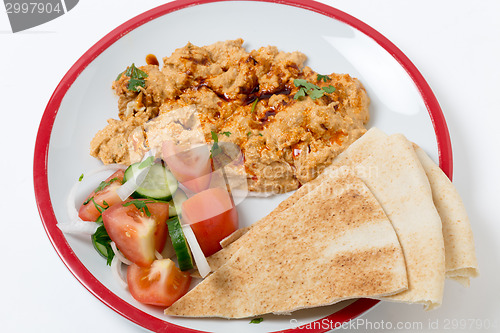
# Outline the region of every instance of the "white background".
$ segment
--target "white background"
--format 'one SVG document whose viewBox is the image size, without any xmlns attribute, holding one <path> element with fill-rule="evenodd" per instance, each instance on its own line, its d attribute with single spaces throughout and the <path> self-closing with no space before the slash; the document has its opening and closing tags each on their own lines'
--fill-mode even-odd
<svg viewBox="0 0 500 333">
<path fill-rule="evenodd" d="M 500 221 L 497 214 L 500 200 L 497 190 L 500 184 L 500 109 L 497 102 L 500 92 L 500 1 L 425 0 L 415 1 L 381 0 L 322 1 L 350 14 L 376 29 L 400 48 L 423 74 L 440 102 L 450 130 L 454 156 L 454 182 L 462 196 L 469 213 L 475 237 L 481 274 L 467 290 L 454 283 L 447 284 L 442 308 L 431 312 L 424 312 L 421 307 L 390 303 L 382 303 L 362 318 L 381 330 L 389 322 L 395 332 L 432 332 L 445 331 L 447 321 L 452 328 L 453 320 L 467 319 L 467 328 L 464 332 L 483 332 L 477 325 L 497 322 L 497 329 L 488 331 L 500 331 Z M 104 305 L 87 291 L 71 274 L 56 254 L 45 233 L 36 208 L 32 178 L 33 150 L 39 123 L 50 96 L 65 73 L 88 48 L 121 23 L 165 1 L 137 0 L 83 0 L 63 17 L 23 32 L 12 34 L 3 6 L 0 11 L 0 108 L 2 123 L 0 134 L 1 153 L 0 202 L 2 211 L 0 247 L 2 255 L 0 279 L 1 292 L 0 311 L 0 325 L 3 332 L 140 332 L 144 331 Z M 421 325 L 423 329 L 407 330 L 394 329 L 398 322 Z M 368 326 L 360 324 L 359 329 L 364 332 Z"/>
</svg>

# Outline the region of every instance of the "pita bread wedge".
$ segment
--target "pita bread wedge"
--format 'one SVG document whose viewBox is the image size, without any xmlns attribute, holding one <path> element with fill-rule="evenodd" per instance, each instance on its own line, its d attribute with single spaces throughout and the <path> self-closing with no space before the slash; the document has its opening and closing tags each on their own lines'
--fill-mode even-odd
<svg viewBox="0 0 500 333">
<path fill-rule="evenodd" d="M 324 172 L 315 179 L 307 183 L 301 187 L 289 197 L 278 205 L 276 209 L 272 211 L 269 215 L 256 222 L 250 227 L 240 229 L 225 239 L 220 243 L 224 248 L 207 259 L 213 271 L 221 266 L 240 248 L 242 243 L 238 242 L 240 237 L 244 236 L 247 231 L 253 227 L 262 223 L 266 223 L 273 218 L 299 201 L 302 197 L 322 183 L 324 179 L 328 176 L 329 172 L 336 169 L 340 166 L 349 164 L 347 162 L 353 160 L 359 160 L 361 155 L 366 156 L 366 151 L 365 147 L 371 147 L 376 145 L 388 136 L 377 128 L 371 128 L 359 139 L 337 157 L 332 165 L 327 168 Z"/>
<path fill-rule="evenodd" d="M 379 130 L 372 128 L 345 151 L 334 161 L 333 165 L 315 180 L 307 184 L 278 206 L 272 215 L 295 204 L 303 194 L 318 186 L 329 172 L 342 165 L 350 165 L 354 167 L 358 176 L 365 182 L 381 204 L 392 223 L 397 233 L 406 257 L 409 282 L 409 289 L 399 295 L 386 298 L 394 301 L 423 304 L 426 309 L 436 308 L 441 302 L 444 288 L 445 270 L 445 255 L 442 222 L 434 203 L 428 178 L 410 142 L 401 135 L 388 136 Z M 209 259 L 216 267 L 220 267 L 240 246 L 240 239 L 244 239 L 244 234 L 242 237 Z M 256 223 L 267 223 L 266 217 Z"/>
<path fill-rule="evenodd" d="M 342 165 L 352 165 L 357 174 L 367 185 L 378 200 L 395 228 L 406 258 L 409 283 L 409 289 L 399 295 L 386 298 L 394 301 L 423 304 L 426 309 L 431 309 L 440 305 L 443 295 L 445 271 L 445 255 L 441 219 L 434 205 L 430 185 L 425 172 L 410 142 L 401 135 L 388 136 L 379 130 L 372 128 L 338 157 L 331 166 L 317 179 L 305 185 L 276 208 L 271 215 L 284 210 L 298 202 L 301 196 L 320 184 L 329 172 Z M 240 239 L 244 239 L 244 234 L 242 237 L 209 259 L 215 267 L 220 267 L 241 246 Z M 265 218 L 256 223 L 268 223 Z"/>
<path fill-rule="evenodd" d="M 374 298 L 400 292 L 407 289 L 407 274 L 402 250 L 392 226 L 381 207 L 365 185 L 350 168 L 344 167 L 325 176 L 323 182 L 288 209 L 276 214 L 265 223 L 260 223 L 251 228 L 238 242 L 244 242 L 228 261 L 165 311 L 167 315 L 202 317 L 244 318 L 269 313 L 286 313 L 305 308 L 329 305 L 349 298 L 368 297 Z"/>
<path fill-rule="evenodd" d="M 469 220 L 463 203 L 456 189 L 448 177 L 444 173 L 420 147 L 414 145 L 415 150 L 420 161 L 428 177 L 432 191 L 434 203 L 442 220 L 442 227 L 445 249 L 445 257 L 446 277 L 453 279 L 467 287 L 470 283 L 470 278 L 478 276 L 478 269 L 473 236 Z"/>
<path fill-rule="evenodd" d="M 410 142 L 403 135 L 397 134 L 388 137 L 380 144 L 364 148 L 371 153 L 368 157 L 355 162 L 356 173 L 365 183 L 376 197 L 391 221 L 403 249 L 407 267 L 409 286 L 407 291 L 383 299 L 401 302 L 423 304 L 425 309 L 431 309 L 439 306 L 442 300 L 445 276 L 445 255 L 441 219 L 434 205 L 430 185 L 425 172 Z"/>
</svg>

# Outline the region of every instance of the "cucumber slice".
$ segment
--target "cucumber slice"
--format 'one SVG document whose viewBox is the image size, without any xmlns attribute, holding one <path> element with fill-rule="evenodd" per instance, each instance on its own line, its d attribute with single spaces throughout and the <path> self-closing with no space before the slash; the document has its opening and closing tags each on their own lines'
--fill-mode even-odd
<svg viewBox="0 0 500 333">
<path fill-rule="evenodd" d="M 135 198 L 149 198 L 158 200 L 167 201 L 172 199 L 172 193 L 176 191 L 178 185 L 177 181 L 170 171 L 160 164 L 153 164 L 144 180 L 132 195 Z M 140 170 L 140 162 L 131 165 L 126 169 L 124 177 L 125 182 L 133 177 L 134 173 L 138 173 Z"/>
<path fill-rule="evenodd" d="M 188 270 L 193 268 L 193 259 L 190 251 L 179 220 L 176 216 L 168 220 L 167 223 L 169 233 L 173 246 L 174 250 L 176 253 L 179 265 L 180 270 L 183 271 Z"/>
<path fill-rule="evenodd" d="M 177 212 L 176 206 L 180 208 L 183 202 L 187 200 L 188 199 L 186 194 L 185 193 L 182 189 L 178 188 L 176 192 L 175 192 L 171 201 L 169 201 L 169 217 L 178 216 L 180 212 Z"/>
<path fill-rule="evenodd" d="M 91 240 L 94 247 L 97 252 L 103 257 L 107 260 L 107 264 L 110 265 L 112 260 L 114 256 L 114 253 L 112 249 L 110 244 L 111 240 L 104 226 L 105 225 L 100 225 L 97 229 L 95 233 L 91 236 Z"/>
</svg>

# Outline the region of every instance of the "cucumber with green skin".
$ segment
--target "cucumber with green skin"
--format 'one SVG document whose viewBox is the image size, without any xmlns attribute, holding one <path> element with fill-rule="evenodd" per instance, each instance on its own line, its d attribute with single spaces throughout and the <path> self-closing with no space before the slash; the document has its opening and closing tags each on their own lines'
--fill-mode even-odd
<svg viewBox="0 0 500 333">
<path fill-rule="evenodd" d="M 175 192 L 178 186 L 178 182 L 169 170 L 160 164 L 153 164 L 150 169 L 144 180 L 132 195 L 135 198 L 149 198 L 164 201 L 168 201 L 172 199 L 172 193 Z M 141 171 L 140 162 L 131 165 L 125 170 L 124 181 L 125 182 L 130 179 L 136 174 Z"/>
<path fill-rule="evenodd" d="M 185 237 L 178 217 L 171 217 L 167 222 L 168 229 L 175 253 L 176 253 L 180 270 L 183 271 L 188 270 L 193 268 L 193 259 L 190 251 Z"/>
<path fill-rule="evenodd" d="M 181 207 L 182 203 L 188 199 L 187 196 L 182 189 L 178 188 L 176 192 L 175 192 L 171 201 L 169 201 L 169 217 L 177 216 L 180 214 L 177 210 L 176 205 L 179 209 Z"/>
</svg>

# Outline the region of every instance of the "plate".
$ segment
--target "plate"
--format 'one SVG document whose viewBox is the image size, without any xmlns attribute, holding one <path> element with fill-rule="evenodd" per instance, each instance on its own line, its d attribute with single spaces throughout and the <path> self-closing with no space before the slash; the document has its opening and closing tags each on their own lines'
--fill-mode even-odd
<svg viewBox="0 0 500 333">
<path fill-rule="evenodd" d="M 329 6 L 313 2 L 304 3 L 298 0 L 236 1 L 189 0 L 169 3 L 146 12 L 117 27 L 86 52 L 66 74 L 51 97 L 41 121 L 36 142 L 34 160 L 34 184 L 38 209 L 47 234 L 60 257 L 77 279 L 100 300 L 126 318 L 146 328 L 156 332 L 174 329 L 178 332 L 209 331 L 225 332 L 274 331 L 299 332 L 298 325 L 306 325 L 318 332 L 324 332 L 361 315 L 375 305 L 379 301 L 363 299 L 340 303 L 336 305 L 294 312 L 291 316 L 264 316 L 264 321 L 258 325 L 249 325 L 249 320 L 195 319 L 165 317 L 161 310 L 138 303 L 114 281 L 109 268 L 93 249 L 88 238 L 62 235 L 56 224 L 67 219 L 66 201 L 71 187 L 83 172 L 97 168 L 99 162 L 88 154 L 89 144 L 94 134 L 106 125 L 106 119 L 117 117 L 117 100 L 110 88 L 112 81 L 129 63 L 144 64 L 145 55 L 152 53 L 160 57 L 167 56 L 189 41 L 196 45 L 206 45 L 217 41 L 243 37 L 247 50 L 273 44 L 283 51 L 301 51 L 308 56 L 307 64 L 319 73 L 347 73 L 360 79 L 371 99 L 369 127 L 375 126 L 389 133 L 401 132 L 422 147 L 441 167 L 449 177 L 452 173 L 452 157 L 450 140 L 445 120 L 438 103 L 428 84 L 413 64 L 395 45 L 369 26 L 349 15 Z M 243 226 L 250 224 L 271 211 L 286 195 L 270 198 L 250 198 L 239 206 Z"/>
</svg>

